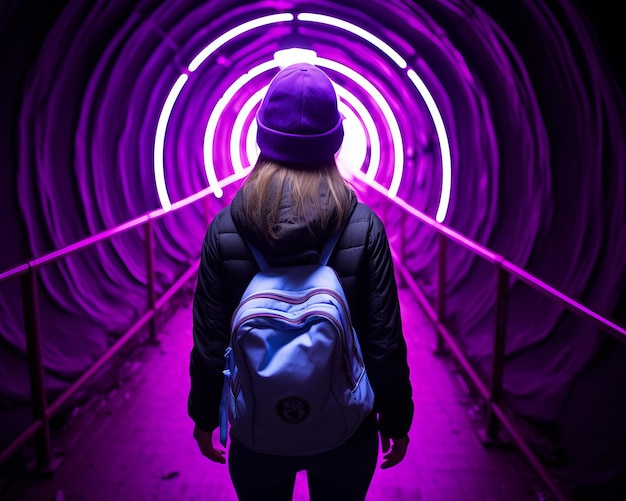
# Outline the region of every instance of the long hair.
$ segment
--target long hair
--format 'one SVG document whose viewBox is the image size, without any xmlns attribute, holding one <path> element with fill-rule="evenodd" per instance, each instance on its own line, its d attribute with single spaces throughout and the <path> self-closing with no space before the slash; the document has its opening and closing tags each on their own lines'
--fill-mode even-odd
<svg viewBox="0 0 626 501">
<path fill-rule="evenodd" d="M 342 224 L 353 197 L 353 190 L 339 172 L 334 160 L 322 165 L 293 167 L 275 162 L 266 158 L 261 154 L 252 171 L 242 186 L 243 194 L 243 211 L 246 219 L 259 228 L 269 242 L 277 240 L 275 226 L 278 220 L 282 195 L 285 190 L 290 190 L 292 203 L 290 216 L 295 220 L 304 221 L 312 235 L 317 230 L 335 230 Z"/>
</svg>

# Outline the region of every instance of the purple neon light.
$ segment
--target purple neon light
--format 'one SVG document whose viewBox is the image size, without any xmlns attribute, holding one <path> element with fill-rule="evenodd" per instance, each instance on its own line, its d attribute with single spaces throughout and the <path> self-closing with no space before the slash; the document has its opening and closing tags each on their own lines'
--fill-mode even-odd
<svg viewBox="0 0 626 501">
<path fill-rule="evenodd" d="M 166 210 L 171 209 L 171 203 L 164 174 L 163 151 L 166 131 L 170 116 L 175 103 L 187 80 L 187 74 L 183 74 L 177 80 L 171 89 L 160 113 L 154 144 L 154 175 L 157 192 L 162 207 Z M 188 66 L 188 72 L 192 73 L 212 54 L 219 48 L 238 36 L 248 31 L 265 25 L 293 20 L 293 14 L 285 13 L 261 17 L 242 24 L 228 31 L 209 44 L 195 56 Z M 209 186 L 214 192 L 217 197 L 221 197 L 222 191 L 216 177 L 209 172 L 212 169 L 206 169 Z"/>
<path fill-rule="evenodd" d="M 207 177 L 215 195 L 221 196 L 214 167 L 213 156 L 213 142 L 215 129 L 225 111 L 229 105 L 229 101 L 247 84 L 256 76 L 279 65 L 279 59 L 272 62 L 266 62 L 254 68 L 231 85 L 220 99 L 211 114 L 206 129 L 204 146 L 205 164 Z M 366 80 L 350 69 L 333 61 L 317 58 L 312 61 L 321 67 L 328 67 L 350 78 L 358 80 L 358 84 L 365 85 L 365 89 L 381 108 L 390 123 L 390 129 L 396 132 L 393 143 L 395 152 L 402 152 L 402 141 L 397 123 L 389 106 L 380 93 Z M 243 124 L 247 122 L 253 123 L 246 114 L 251 113 L 255 106 L 260 100 L 263 93 L 257 91 L 254 95 L 254 99 L 247 101 L 235 120 L 237 126 L 232 128 L 230 144 L 231 159 L 235 173 L 240 173 L 244 167 L 240 157 L 239 146 L 243 129 Z M 371 117 L 362 104 L 348 91 L 335 84 L 339 90 L 338 94 L 348 100 L 355 108 L 364 112 L 364 121 L 372 128 L 368 131 L 373 153 L 370 158 L 370 167 L 367 171 L 367 180 L 373 180 L 379 166 L 380 150 L 380 140 Z M 355 165 L 355 160 L 364 155 L 365 147 L 359 152 L 351 151 L 344 146 L 339 154 L 341 158 L 340 163 L 345 167 Z M 297 51 L 290 55 L 282 51 L 283 61 L 295 62 L 301 53 Z M 362 123 L 346 107 L 345 112 L 354 117 L 353 123 Z M 247 147 L 249 161 L 255 158 L 257 154 L 251 154 L 251 148 Z M 403 159 L 396 154 L 396 166 L 402 166 Z M 400 180 L 402 174 L 395 175 L 398 171 L 394 169 L 394 178 Z M 310 53 L 305 53 L 306 57 L 310 60 Z"/>
<path fill-rule="evenodd" d="M 188 66 L 188 71 L 193 72 L 212 54 L 219 48 L 238 36 L 256 28 L 276 23 L 292 21 L 294 18 L 293 14 L 287 13 L 282 13 L 261 17 L 244 23 L 228 31 L 213 41 L 195 56 Z"/>
<path fill-rule="evenodd" d="M 301 13 L 296 16 L 299 21 L 307 21 L 315 23 L 323 24 L 342 29 L 351 33 L 367 41 L 382 51 L 394 62 L 402 69 L 406 69 L 407 65 L 405 59 L 386 43 L 371 33 L 356 25 L 335 17 L 325 15 L 310 13 Z"/>
<path fill-rule="evenodd" d="M 276 67 L 276 62 L 272 60 L 264 63 L 253 68 L 247 73 L 238 78 L 224 93 L 215 106 L 209 117 L 205 130 L 203 149 L 206 177 L 216 197 L 220 198 L 223 193 L 219 185 L 215 171 L 213 159 L 213 147 L 214 137 L 217 126 L 224 111 L 228 106 L 232 98 L 247 84 L 257 76 L 267 71 Z"/>
<path fill-rule="evenodd" d="M 378 105 L 389 127 L 394 151 L 393 176 L 386 196 L 393 197 L 397 196 L 402 179 L 404 164 L 403 143 L 397 121 L 390 107 L 380 92 L 357 72 L 338 62 L 317 57 L 317 64 L 334 70 L 349 78 L 362 87 Z M 445 219 L 450 196 L 451 176 L 449 145 L 442 119 L 435 103 L 423 82 L 410 67 L 407 74 L 426 103 L 438 135 L 442 158 L 442 184 L 436 218 L 440 222 Z M 212 155 L 212 147 L 216 125 L 227 106 L 230 99 L 254 77 L 263 72 L 257 67 L 243 77 L 222 96 L 212 113 L 206 126 L 203 150 L 206 178 L 213 193 L 219 198 L 223 193 L 216 175 Z M 179 79 L 170 92 L 161 112 L 154 147 L 155 180 L 162 207 L 167 210 L 171 205 L 165 179 L 162 153 L 166 129 L 172 109 L 186 81 Z M 242 34 L 259 27 L 281 22 L 288 22 L 294 19 L 293 14 L 279 14 L 255 19 L 230 30 L 206 46 L 189 64 L 188 71 L 193 72 L 212 54 L 220 47 Z M 298 20 L 329 25 L 348 31 L 374 45 L 387 55 L 400 69 L 407 69 L 407 62 L 387 44 L 374 35 L 355 25 L 333 17 L 307 13 L 302 13 L 297 16 Z M 368 130 L 372 153 L 367 170 L 367 180 L 374 180 L 380 163 L 375 160 L 380 151 L 380 143 L 377 135 L 371 134 L 372 130 Z M 314 52 L 296 48 L 296 51 L 285 51 L 278 53 L 278 61 L 264 63 L 272 67 L 281 64 L 280 58 L 310 59 L 314 56 Z M 240 134 L 238 130 L 231 140 L 231 154 Z M 233 159 L 234 169 L 243 169 L 243 161 Z M 371 123 L 366 117 L 362 121 L 371 128 Z M 251 148 L 246 140 L 246 151 L 250 152 Z M 287 59 L 281 63 L 286 65 Z"/>
<path fill-rule="evenodd" d="M 174 209 L 181 201 L 207 195 L 200 204 L 167 216 L 154 225 L 156 288 L 158 297 L 196 257 L 209 218 L 226 204 L 240 174 L 230 174 L 229 141 L 239 135 L 246 144 L 237 149 L 244 166 L 255 153 L 253 120 L 228 135 L 236 114 L 232 107 L 221 117 L 214 143 L 215 173 L 225 197 L 217 199 L 205 179 L 202 145 L 210 108 L 229 82 L 272 55 L 281 36 L 295 29 L 310 36 L 319 55 L 346 65 L 371 79 L 393 108 L 405 141 L 404 173 L 398 198 L 385 200 L 393 172 L 390 136 L 377 105 L 347 78 L 333 71 L 339 83 L 357 96 L 373 116 L 382 144 L 381 168 L 373 183 L 362 182 L 369 165 L 354 170 L 353 182 L 363 200 L 381 211 L 393 248 L 402 249 L 402 264 L 432 301 L 437 297 L 437 239 L 413 217 L 422 212 L 435 215 L 446 154 L 427 100 L 418 97 L 420 85 L 408 66 L 420 76 L 445 120 L 454 183 L 446 224 L 607 316 L 623 306 L 626 232 L 625 108 L 623 87 L 603 49 L 616 50 L 602 25 L 589 24 L 590 1 L 537 2 L 530 0 L 502 2 L 383 0 L 371 2 L 294 1 L 142 2 L 140 12 L 122 0 L 98 3 L 67 0 L 58 18 L 46 18 L 46 34 L 28 22 L 28 9 L 8 9 L 7 22 L 27 30 L 4 30 L 7 126 L 12 131 L 3 156 L 5 233 L 14 244 L 3 247 L 4 269 L 78 241 L 146 213 L 154 214 L 163 195 Z M 584 322 L 515 279 L 510 285 L 506 347 L 505 396 L 512 409 L 535 422 L 554 423 L 559 448 L 573 458 L 575 481 L 594 483 L 622 470 L 623 427 L 613 426 L 623 414 L 624 388 L 614 377 L 623 373 L 625 352 L 604 339 L 592 322 Z M 43 357 L 47 388 L 54 394 L 66 387 L 145 309 L 146 269 L 142 233 L 133 231 L 39 269 Z M 446 313 L 473 364 L 487 374 L 491 366 L 494 294 L 476 294 L 493 281 L 493 269 L 458 246 L 448 247 Z M 0 299 L 0 396 L 10 405 L 23 406 L 29 396 L 19 279 L 4 284 Z M 197 58 L 204 46 L 238 23 L 277 11 L 281 6 L 325 12 L 368 28 L 405 57 L 407 68 L 401 68 L 383 50 L 354 31 L 301 19 L 259 26 L 228 40 L 223 37 Z M 247 84 L 230 104 L 238 107 L 268 80 L 269 72 Z M 339 98 L 361 123 L 353 126 L 368 140 L 373 136 L 356 104 Z M 162 176 L 162 191 L 152 187 L 159 170 Z M 186 66 L 196 58 L 197 68 Z"/>
<path fill-rule="evenodd" d="M 171 113 L 177 98 L 188 79 L 187 74 L 181 74 L 170 91 L 159 116 L 154 144 L 154 174 L 157 191 L 163 210 L 171 210 L 171 202 L 169 196 L 165 179 L 163 151 L 164 151 L 164 144 L 167 127 Z"/>
<path fill-rule="evenodd" d="M 331 69 L 349 78 L 362 88 L 376 103 L 384 116 L 391 133 L 392 139 L 392 145 L 394 153 L 393 174 L 392 181 L 388 191 L 388 196 L 392 198 L 396 196 L 401 182 L 404 162 L 403 141 L 397 121 L 390 106 L 387 101 L 378 90 L 364 77 L 357 72 L 339 63 L 323 58 L 317 58 L 317 64 L 323 67 Z M 371 165 L 365 177 L 368 181 L 374 179 L 381 164 Z"/>
<path fill-rule="evenodd" d="M 340 99 L 339 104 L 340 110 L 346 118 L 344 125 L 346 132 L 344 143 L 338 155 L 338 163 L 342 166 L 345 173 L 361 167 L 364 163 L 368 136 L 370 140 L 370 157 L 369 162 L 378 165 L 380 158 L 380 140 L 373 120 L 368 110 L 351 92 L 335 83 L 335 88 Z M 255 139 L 256 127 L 256 121 L 250 119 L 253 112 L 267 90 L 267 85 L 256 92 L 244 103 L 233 124 L 230 142 L 230 154 L 234 172 L 240 173 L 255 160 L 258 155 L 258 150 Z M 312 50 L 305 53 L 298 51 L 292 54 L 282 50 L 280 56 L 274 59 L 279 66 L 301 61 L 303 56 L 310 62 L 317 63 L 316 59 L 310 56 L 316 54 Z M 242 143 L 243 128 L 246 123 L 250 125 L 244 142 L 247 158 L 247 162 L 242 161 L 240 144 Z M 255 68 L 249 74 L 257 73 Z M 363 130 L 364 126 L 368 133 Z M 346 105 L 344 101 L 351 106 Z"/>
</svg>

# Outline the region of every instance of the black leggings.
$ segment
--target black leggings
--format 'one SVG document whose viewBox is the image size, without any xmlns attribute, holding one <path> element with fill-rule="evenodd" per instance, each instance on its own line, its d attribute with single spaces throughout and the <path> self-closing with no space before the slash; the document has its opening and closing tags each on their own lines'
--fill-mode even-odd
<svg viewBox="0 0 626 501">
<path fill-rule="evenodd" d="M 244 501 L 292 501 L 296 472 L 306 470 L 311 501 L 363 501 L 365 497 L 373 476 L 377 461 L 379 444 L 375 423 L 368 419 L 352 438 L 340 446 L 330 451 L 310 456 L 283 456 L 258 453 L 250 450 L 235 439 L 231 441 L 228 461 L 231 478 L 239 500 Z"/>
</svg>

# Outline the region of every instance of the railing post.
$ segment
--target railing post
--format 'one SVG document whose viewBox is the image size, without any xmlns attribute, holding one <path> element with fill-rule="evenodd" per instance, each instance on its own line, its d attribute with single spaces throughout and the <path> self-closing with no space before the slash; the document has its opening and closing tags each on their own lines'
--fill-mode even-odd
<svg viewBox="0 0 626 501">
<path fill-rule="evenodd" d="M 439 246 L 438 259 L 438 283 L 437 306 L 437 320 L 439 324 L 443 324 L 446 316 L 445 306 L 446 300 L 447 255 L 447 236 L 440 232 L 438 235 Z M 446 353 L 444 339 L 439 330 L 437 330 L 436 341 L 435 354 L 442 354 Z"/>
<path fill-rule="evenodd" d="M 51 468 L 53 457 L 51 443 L 51 436 L 43 367 L 39 310 L 37 269 L 30 266 L 28 272 L 22 276 L 22 302 L 26 340 L 26 344 L 33 417 L 34 421 L 41 420 L 42 424 L 41 428 L 36 435 L 36 452 L 37 466 L 41 471 Z"/>
<path fill-rule="evenodd" d="M 490 389 L 490 399 L 487 414 L 486 428 L 483 434 L 483 441 L 487 444 L 493 445 L 502 442 L 499 438 L 500 424 L 499 420 L 493 411 L 492 404 L 498 404 L 502 396 L 504 365 L 506 342 L 507 317 L 508 311 L 508 295 L 509 273 L 503 269 L 501 261 L 497 265 L 497 289 L 495 323 L 495 327 L 493 351 L 492 366 Z"/>
<path fill-rule="evenodd" d="M 149 216 L 144 226 L 145 236 L 145 253 L 146 265 L 147 287 L 147 306 L 149 311 L 152 311 L 153 315 L 149 322 L 149 341 L 153 342 L 157 342 L 157 331 L 155 306 L 156 302 L 155 281 L 155 257 L 153 220 Z"/>
</svg>

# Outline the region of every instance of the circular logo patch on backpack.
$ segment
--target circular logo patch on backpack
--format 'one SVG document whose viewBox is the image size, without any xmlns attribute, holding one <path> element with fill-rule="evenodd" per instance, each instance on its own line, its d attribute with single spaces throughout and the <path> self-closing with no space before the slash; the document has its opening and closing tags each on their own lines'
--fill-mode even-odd
<svg viewBox="0 0 626 501">
<path fill-rule="evenodd" d="M 284 421 L 291 424 L 298 424 L 308 417 L 310 413 L 310 404 L 305 400 L 296 396 L 291 396 L 282 399 L 277 403 L 275 409 L 280 418 Z"/>
</svg>

